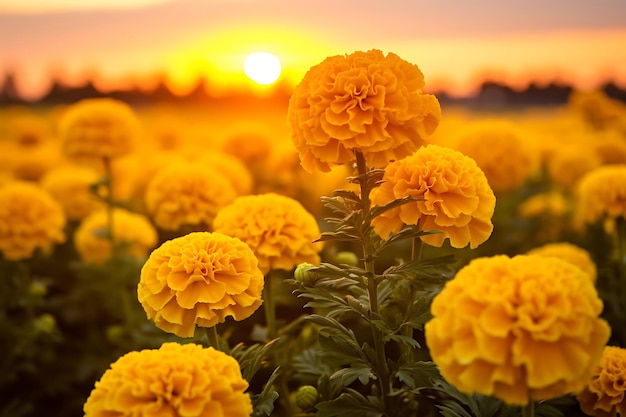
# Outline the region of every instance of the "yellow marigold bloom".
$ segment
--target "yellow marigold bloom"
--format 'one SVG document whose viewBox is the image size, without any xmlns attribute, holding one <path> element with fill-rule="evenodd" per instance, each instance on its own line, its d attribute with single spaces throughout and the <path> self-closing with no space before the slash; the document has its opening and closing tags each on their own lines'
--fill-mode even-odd
<svg viewBox="0 0 626 417">
<path fill-rule="evenodd" d="M 68 220 L 80 220 L 95 211 L 103 208 L 104 204 L 94 193 L 91 189 L 91 186 L 99 181 L 101 177 L 97 170 L 87 166 L 75 165 L 63 165 L 49 171 L 41 178 L 40 183 L 41 187 L 49 193 L 54 199 L 60 203 L 63 208 Z"/>
<path fill-rule="evenodd" d="M 68 107 L 59 122 L 59 135 L 62 141 L 63 152 L 68 156 L 75 158 L 114 158 L 130 153 L 133 148 L 133 143 L 138 131 L 138 120 L 133 109 L 125 103 L 118 100 L 106 98 L 92 98 L 82 100 L 73 104 Z"/>
<path fill-rule="evenodd" d="M 512 258 L 500 256 L 477 258 L 461 269 L 434 299 L 431 308 L 433 318 L 425 326 L 426 340 L 434 362 L 438 365 L 443 377 L 463 392 L 492 395 L 512 404 L 526 405 L 530 400 L 550 399 L 582 390 L 589 380 L 599 360 L 610 333 L 609 324 L 599 317 L 603 304 L 587 274 L 575 266 L 561 259 L 531 255 L 520 255 Z"/>
<path fill-rule="evenodd" d="M 85 417 L 129 417 L 134 416 L 191 417 L 212 416 L 249 417 L 253 410 L 250 396 L 245 393 L 249 383 L 243 378 L 238 362 L 232 357 L 211 347 L 207 348 L 192 343 L 184 344 L 170 342 L 164 344 L 158 349 L 149 349 L 129 352 L 114 362 L 95 385 L 83 408 Z"/>
<path fill-rule="evenodd" d="M 619 217 L 626 218 L 626 165 L 621 164 L 619 165 L 613 165 L 601 166 L 586 174 L 580 181 L 578 187 L 577 200 L 577 214 L 580 220 L 586 223 L 593 223 L 604 218 L 614 219 Z"/>
<path fill-rule="evenodd" d="M 250 170 L 242 160 L 235 156 L 225 152 L 214 150 L 209 151 L 192 148 L 188 152 L 185 159 L 201 164 L 209 168 L 220 172 L 232 183 L 237 195 L 246 195 L 251 193 L 254 185 L 254 179 Z"/>
<path fill-rule="evenodd" d="M 578 267 L 583 271 L 588 274 L 592 281 L 595 282 L 597 278 L 597 267 L 589 252 L 581 247 L 568 242 L 557 242 L 553 243 L 549 243 L 533 249 L 526 253 L 530 255 L 549 256 L 556 257 L 569 262 Z"/>
<path fill-rule="evenodd" d="M 568 211 L 569 203 L 561 192 L 553 191 L 549 192 L 536 194 L 529 197 L 520 204 L 518 211 L 521 217 L 528 218 L 543 216 L 560 217 L 564 216 Z"/>
<path fill-rule="evenodd" d="M 160 170 L 148 184 L 145 195 L 145 204 L 148 212 L 157 226 L 165 230 L 177 230 L 185 225 L 210 227 L 217 212 L 235 199 L 237 193 L 232 183 L 218 171 L 203 165 L 190 163 L 186 164 L 173 163 Z"/>
<path fill-rule="evenodd" d="M 13 153 L 14 159 L 11 164 L 13 175 L 17 179 L 28 181 L 37 181 L 50 170 L 59 165 L 62 160 L 62 156 L 57 145 L 53 143 L 50 144 L 36 145 L 25 148 L 14 148 Z"/>
<path fill-rule="evenodd" d="M 299 153 L 303 168 L 310 172 L 318 170 L 328 172 L 332 166 L 350 163 L 355 160 L 354 151 L 361 151 L 368 165 L 374 167 L 384 167 L 388 162 L 402 158 L 416 151 L 436 129 L 441 119 L 441 110 L 436 96 L 421 92 L 425 85 L 423 74 L 417 66 L 402 59 L 394 53 L 384 54 L 379 50 L 371 50 L 366 52 L 358 51 L 351 54 L 332 56 L 310 69 L 296 88 L 289 102 L 288 119 L 292 139 Z"/>
<path fill-rule="evenodd" d="M 626 416 L 626 349 L 614 346 L 605 346 L 601 360 L 587 386 L 581 392 L 577 394 L 577 399 L 582 410 L 588 415 L 598 417 L 605 417 Z"/>
<path fill-rule="evenodd" d="M 0 252 L 7 260 L 20 260 L 32 257 L 36 250 L 50 251 L 55 244 L 59 244 L 65 242 L 65 231 L 66 219 L 61 206 L 45 191 L 35 184 L 15 180 L 4 183 L 0 188 Z"/>
<path fill-rule="evenodd" d="M 547 161 L 547 170 L 550 178 L 556 185 L 561 187 L 566 190 L 573 190 L 578 181 L 586 174 L 602 164 L 602 160 L 593 150 L 588 147 L 570 147 L 555 153 Z"/>
<path fill-rule="evenodd" d="M 570 95 L 568 102 L 568 107 L 578 114 L 591 126 L 596 129 L 619 128 L 624 126 L 624 120 L 626 120 L 626 105 L 618 99 L 611 98 L 603 90 L 582 91 L 574 90 Z"/>
<path fill-rule="evenodd" d="M 184 337 L 193 337 L 196 326 L 211 327 L 224 321 L 229 315 L 238 321 L 247 318 L 255 312 L 262 302 L 261 296 L 264 284 L 264 276 L 258 266 L 258 261 L 251 249 L 242 240 L 219 233 L 195 232 L 165 242 L 152 253 L 142 269 L 138 289 L 138 298 L 149 318 L 162 330 Z"/>
<path fill-rule="evenodd" d="M 505 121 L 488 119 L 477 122 L 461 132 L 458 139 L 456 149 L 473 158 L 485 174 L 493 190 L 497 192 L 514 189 L 524 184 L 539 168 L 540 156 L 539 151 L 521 136 L 523 136 L 515 126 Z"/>
<path fill-rule="evenodd" d="M 431 144 L 421 148 L 412 155 L 391 163 L 386 167 L 382 185 L 372 191 L 371 198 L 373 204 L 382 206 L 396 199 L 407 197 L 422 198 L 426 200 L 405 204 L 384 212 L 371 222 L 376 232 L 385 239 L 390 233 L 400 231 L 403 226 L 419 224 L 423 230 L 436 229 L 444 232 L 421 237 L 425 243 L 439 247 L 447 237 L 452 246 L 459 248 L 467 246 L 474 248 L 483 243 L 489 238 L 493 229 L 491 218 L 494 212 L 496 200 L 484 174 L 473 159 L 455 150 Z"/>
<path fill-rule="evenodd" d="M 320 259 L 318 253 L 321 249 L 321 243 L 313 243 L 320 235 L 319 227 L 315 218 L 297 201 L 291 198 L 273 193 L 238 197 L 233 203 L 220 210 L 213 223 L 214 230 L 241 239 L 252 249 L 258 259 L 261 271 L 265 274 L 274 269 L 290 270 L 298 264 L 305 262 L 319 264 Z"/>
<path fill-rule="evenodd" d="M 144 215 L 134 213 L 122 208 L 114 208 L 113 213 L 113 235 L 115 244 L 124 245 L 125 254 L 134 258 L 145 258 L 158 242 L 158 235 L 156 229 Z M 108 211 L 103 209 L 92 213 L 82 220 L 74 235 L 74 245 L 82 260 L 87 263 L 94 264 L 99 264 L 104 262 L 112 256 L 111 242 L 108 236 Z"/>
</svg>

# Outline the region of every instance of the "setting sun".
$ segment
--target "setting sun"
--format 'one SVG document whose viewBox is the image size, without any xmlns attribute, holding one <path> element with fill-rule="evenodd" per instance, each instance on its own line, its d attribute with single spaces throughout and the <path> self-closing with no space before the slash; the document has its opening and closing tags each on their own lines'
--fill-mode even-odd
<svg viewBox="0 0 626 417">
<path fill-rule="evenodd" d="M 271 84 L 277 80 L 281 73 L 281 65 L 279 60 L 275 55 L 265 52 L 255 52 L 246 57 L 243 68 L 246 75 L 252 80 L 261 85 L 267 85 Z"/>
</svg>

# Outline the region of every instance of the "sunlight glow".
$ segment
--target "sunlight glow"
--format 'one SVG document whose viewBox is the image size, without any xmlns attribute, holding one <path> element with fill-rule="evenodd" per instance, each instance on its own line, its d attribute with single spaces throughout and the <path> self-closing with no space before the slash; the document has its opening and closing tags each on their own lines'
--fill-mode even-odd
<svg viewBox="0 0 626 417">
<path fill-rule="evenodd" d="M 281 71 L 281 65 L 279 60 L 275 55 L 265 52 L 254 52 L 247 56 L 244 62 L 243 69 L 246 75 L 252 80 L 261 85 L 268 85 L 273 83 L 280 77 Z"/>
</svg>

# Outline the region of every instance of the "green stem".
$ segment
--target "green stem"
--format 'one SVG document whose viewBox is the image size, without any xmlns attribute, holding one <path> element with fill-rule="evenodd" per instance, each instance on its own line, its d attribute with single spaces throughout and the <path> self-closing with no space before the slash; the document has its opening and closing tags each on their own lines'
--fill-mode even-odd
<svg viewBox="0 0 626 417">
<path fill-rule="evenodd" d="M 371 240 L 369 236 L 363 236 L 362 245 L 364 264 L 364 268 L 367 275 L 367 279 L 370 313 L 370 319 L 376 318 L 379 314 L 378 295 L 378 284 L 375 277 L 374 249 Z M 380 330 L 371 322 L 370 322 L 377 362 L 377 366 L 379 375 L 378 379 L 381 393 L 381 402 L 385 410 L 388 396 L 390 390 L 389 373 L 386 358 L 385 348 Z M 360 180 L 361 202 L 361 208 L 364 219 L 368 218 L 371 207 L 370 194 L 370 189 L 367 180 L 367 168 L 365 160 L 361 152 L 356 152 L 357 167 Z M 369 220 L 363 220 L 367 223 L 363 225 L 362 230 L 370 230 Z"/>
<path fill-rule="evenodd" d="M 418 261 L 421 259 L 423 243 L 420 237 L 416 237 L 412 239 L 411 252 L 411 261 Z M 407 357 L 412 360 L 415 356 L 413 347 L 408 345 L 404 345 L 404 352 Z M 413 305 L 415 294 L 414 286 L 410 284 L 409 295 L 408 299 L 409 301 L 409 309 Z M 408 325 L 404 327 L 404 335 L 408 337 L 413 337 L 413 328 Z M 419 222 L 418 225 L 419 228 Z"/>
<path fill-rule="evenodd" d="M 263 304 L 264 308 L 268 339 L 272 340 L 276 338 L 278 334 L 277 330 L 275 301 L 273 283 L 273 276 L 271 268 L 265 277 L 265 281 L 263 291 Z"/>
<path fill-rule="evenodd" d="M 214 348 L 214 349 L 222 351 L 220 340 L 219 336 L 217 332 L 217 328 L 215 325 L 210 327 L 206 328 L 206 333 L 208 340 L 209 346 Z"/>
<path fill-rule="evenodd" d="M 106 180 L 106 201 L 107 219 L 108 237 L 110 241 L 113 252 L 115 250 L 114 239 L 114 234 L 113 213 L 114 209 L 113 194 L 113 179 L 111 163 L 111 160 L 108 156 L 103 158 L 104 173 Z"/>
<path fill-rule="evenodd" d="M 535 415 L 535 404 L 534 400 L 529 400 L 528 404 L 522 407 L 522 417 L 534 417 Z"/>
</svg>

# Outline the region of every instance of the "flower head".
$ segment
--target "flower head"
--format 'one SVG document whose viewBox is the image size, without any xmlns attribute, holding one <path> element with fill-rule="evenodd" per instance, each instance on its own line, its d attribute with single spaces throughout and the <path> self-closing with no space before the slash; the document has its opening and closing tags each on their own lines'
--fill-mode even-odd
<svg viewBox="0 0 626 417">
<path fill-rule="evenodd" d="M 163 344 L 159 349 L 149 349 L 129 352 L 115 361 L 96 384 L 83 407 L 85 417 L 128 416 L 197 417 L 211 415 L 242 417 L 250 416 L 253 410 L 250 396 L 244 392 L 248 387 L 248 383 L 242 376 L 238 362 L 232 357 L 211 347 L 207 348 L 192 343 L 180 344 L 171 342 Z"/>
<path fill-rule="evenodd" d="M 59 244 L 65 242 L 65 234 L 64 230 L 66 221 L 61 205 L 56 201 L 45 191 L 36 185 L 27 182 L 17 181 L 9 181 L 0 187 L 0 252 L 6 259 L 13 260 L 27 259 L 33 256 L 36 250 L 50 251 L 55 244 Z"/>
<path fill-rule="evenodd" d="M 540 160 L 540 153 L 531 144 L 523 138 L 523 134 L 511 124 L 501 120 L 482 120 L 461 131 L 458 138 L 456 149 L 474 159 L 485 174 L 492 189 L 497 192 L 514 189 L 524 184 L 538 169 Z"/>
<path fill-rule="evenodd" d="M 214 217 L 220 209 L 233 201 L 237 195 L 236 191 L 232 183 L 218 171 L 200 164 L 191 163 L 187 164 L 173 163 L 160 170 L 148 184 L 145 195 L 145 203 L 148 212 L 158 227 L 165 230 L 177 230 L 184 225 L 190 225 L 208 227 L 212 224 Z"/>
<path fill-rule="evenodd" d="M 310 69 L 296 88 L 289 102 L 288 119 L 292 139 L 299 153 L 303 168 L 310 172 L 318 170 L 327 171 L 333 166 L 353 162 L 355 150 L 361 152 L 370 167 L 383 167 L 390 161 L 409 155 L 423 145 L 426 138 L 435 131 L 440 121 L 441 111 L 439 103 L 435 96 L 421 93 L 425 85 L 423 75 L 419 68 L 392 53 L 385 55 L 378 49 L 365 52 L 359 51 L 343 56 L 332 56 Z"/>
<path fill-rule="evenodd" d="M 565 260 L 578 267 L 586 273 L 587 273 L 592 282 L 595 282 L 597 278 L 597 268 L 588 251 L 576 245 L 566 242 L 556 242 L 554 243 L 550 243 L 534 248 L 526 253 L 530 255 L 550 256 Z"/>
<path fill-rule="evenodd" d="M 586 223 L 593 223 L 599 220 L 620 218 L 626 218 L 626 165 L 621 164 L 619 165 L 610 165 L 598 167 L 585 175 L 580 181 L 578 185 L 577 201 L 577 214 L 580 220 Z"/>
<path fill-rule="evenodd" d="M 599 365 L 595 369 L 594 373 L 587 386 L 576 396 L 582 410 L 588 415 L 598 417 L 614 417 L 619 414 L 621 416 L 626 416 L 626 349 L 614 346 L 605 346 Z"/>
<path fill-rule="evenodd" d="M 147 218 L 143 215 L 120 208 L 114 208 L 113 213 L 113 235 L 115 244 L 126 245 L 125 254 L 135 258 L 144 258 L 157 243 L 158 239 L 157 231 Z M 74 245 L 82 260 L 87 263 L 94 264 L 100 264 L 111 258 L 113 250 L 110 239 L 107 235 L 109 218 L 107 210 L 103 209 L 92 213 L 82 220 L 74 235 Z"/>
<path fill-rule="evenodd" d="M 91 188 L 95 184 L 99 181 L 100 177 L 98 171 L 88 166 L 76 165 L 62 165 L 47 172 L 40 180 L 41 187 L 60 203 L 63 208 L 66 215 L 69 220 L 80 220 L 96 210 L 103 208 L 103 203 L 94 193 Z"/>
<path fill-rule="evenodd" d="M 138 289 L 138 298 L 149 318 L 162 330 L 184 337 L 192 337 L 196 326 L 211 327 L 224 321 L 228 315 L 239 321 L 249 317 L 262 303 L 261 295 L 264 284 L 264 276 L 258 266 L 258 261 L 251 249 L 239 239 L 215 232 L 195 232 L 165 242 L 152 252 L 142 269 Z"/>
<path fill-rule="evenodd" d="M 561 259 L 531 255 L 520 255 L 512 258 L 500 255 L 475 259 L 461 269 L 434 299 L 431 308 L 433 319 L 425 325 L 426 340 L 434 362 L 439 366 L 442 375 L 462 392 L 493 395 L 509 403 L 524 405 L 530 400 L 548 399 L 579 391 L 588 383 L 610 334 L 609 324 L 599 317 L 603 305 L 589 277 L 577 267 Z"/>
<path fill-rule="evenodd" d="M 373 204 L 382 206 L 396 199 L 407 197 L 421 198 L 425 200 L 405 204 L 382 213 L 372 221 L 375 231 L 384 238 L 392 232 L 397 232 L 405 225 L 415 225 L 419 223 L 421 229 L 437 229 L 443 233 L 422 236 L 422 240 L 430 245 L 441 246 L 445 238 L 450 239 L 451 246 L 459 248 L 467 246 L 476 247 L 488 239 L 493 229 L 491 220 L 495 207 L 495 197 L 484 174 L 472 159 L 452 149 L 430 144 L 421 148 L 412 155 L 391 163 L 386 167 L 382 185 L 374 189 L 371 196 Z"/>
<path fill-rule="evenodd" d="M 297 201 L 291 198 L 272 193 L 238 197 L 233 203 L 223 208 L 217 215 L 213 224 L 214 230 L 241 239 L 252 249 L 259 261 L 259 266 L 264 274 L 273 269 L 280 269 L 289 270 L 302 262 L 319 263 L 319 257 L 318 253 L 321 248 L 319 243 L 312 242 L 320 236 L 319 227 L 315 218 Z"/>
<path fill-rule="evenodd" d="M 138 120 L 133 109 L 123 101 L 107 98 L 84 99 L 69 106 L 59 122 L 59 134 L 61 138 L 64 152 L 67 156 L 75 158 L 115 158 L 129 153 L 133 148 L 133 143 L 138 130 Z"/>
</svg>

